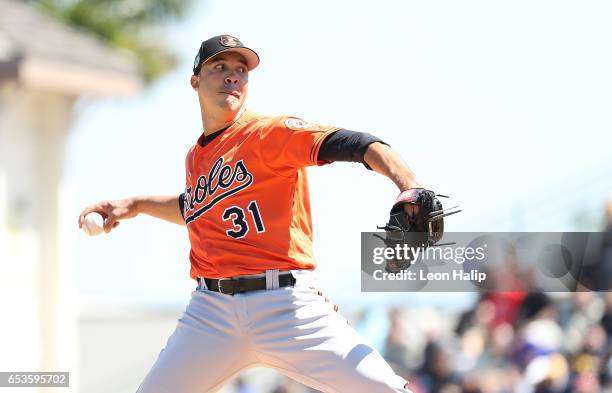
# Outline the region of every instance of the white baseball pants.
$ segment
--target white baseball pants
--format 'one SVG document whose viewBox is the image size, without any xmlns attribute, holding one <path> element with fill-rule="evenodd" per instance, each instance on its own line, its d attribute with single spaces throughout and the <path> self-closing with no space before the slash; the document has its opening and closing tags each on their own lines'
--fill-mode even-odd
<svg viewBox="0 0 612 393">
<path fill-rule="evenodd" d="M 250 367 L 261 366 L 273 368 L 305 385 L 324 392 L 357 393 L 410 392 L 405 386 L 408 382 L 396 374 L 376 350 L 364 340 L 314 287 L 311 272 L 295 271 L 296 286 L 226 296 L 200 287 L 192 293 L 192 298 L 167 344 L 139 388 L 137 393 L 194 393 L 215 392 L 235 376 Z"/>
</svg>

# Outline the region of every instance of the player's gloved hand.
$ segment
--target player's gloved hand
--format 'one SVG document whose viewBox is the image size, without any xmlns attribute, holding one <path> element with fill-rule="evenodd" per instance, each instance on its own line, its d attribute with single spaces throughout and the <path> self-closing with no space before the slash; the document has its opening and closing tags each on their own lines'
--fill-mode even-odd
<svg viewBox="0 0 612 393">
<path fill-rule="evenodd" d="M 105 233 L 108 233 L 119 225 L 121 220 L 135 217 L 138 213 L 135 201 L 133 198 L 111 201 L 103 201 L 85 208 L 79 216 L 78 224 L 81 229 L 86 215 L 93 212 L 96 212 L 100 214 L 104 217 L 104 229 Z"/>
<path fill-rule="evenodd" d="M 460 212 L 462 210 L 455 210 L 458 206 L 444 210 L 442 204 L 437 197 L 448 197 L 423 188 L 410 188 L 398 196 L 390 212 L 390 218 L 386 225 L 378 228 L 385 230 L 386 234 L 383 239 L 387 247 L 394 248 L 399 245 L 401 247 L 407 246 L 416 248 L 433 246 L 441 239 L 444 231 L 444 217 Z M 408 259 L 397 260 L 394 259 L 387 261 L 386 268 L 387 272 L 398 272 L 411 266 L 412 261 Z"/>
</svg>

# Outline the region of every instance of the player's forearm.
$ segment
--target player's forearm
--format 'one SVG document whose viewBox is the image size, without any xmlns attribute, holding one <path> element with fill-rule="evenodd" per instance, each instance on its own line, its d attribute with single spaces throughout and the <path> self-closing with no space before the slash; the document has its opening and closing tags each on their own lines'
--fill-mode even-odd
<svg viewBox="0 0 612 393">
<path fill-rule="evenodd" d="M 137 197 L 133 198 L 134 204 L 138 213 L 142 213 L 180 225 L 186 225 L 180 212 L 179 199 L 179 195 L 172 195 L 170 196 L 151 196 Z"/>
<path fill-rule="evenodd" d="M 386 176 L 395 183 L 401 192 L 410 188 L 421 187 L 417 181 L 415 175 L 396 152 L 386 145 L 381 143 L 376 142 L 369 145 L 364 155 L 364 161 L 376 172 Z"/>
</svg>

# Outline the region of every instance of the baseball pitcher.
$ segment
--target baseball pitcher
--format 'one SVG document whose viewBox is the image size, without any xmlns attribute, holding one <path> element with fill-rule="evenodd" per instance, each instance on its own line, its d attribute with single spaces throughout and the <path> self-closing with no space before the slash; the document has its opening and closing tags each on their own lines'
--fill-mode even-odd
<svg viewBox="0 0 612 393">
<path fill-rule="evenodd" d="M 242 371 L 255 366 L 270 367 L 306 385 L 324 392 L 360 393 L 387 392 L 409 392 L 407 381 L 395 373 L 376 350 L 360 336 L 321 294 L 312 274 L 317 265 L 313 255 L 311 217 L 306 167 L 340 161 L 357 162 L 387 177 L 397 185 L 401 195 L 393 206 L 392 215 L 417 230 L 427 230 L 427 218 L 436 195 L 421 188 L 412 172 L 389 146 L 374 136 L 337 127 L 310 123 L 291 116 L 262 116 L 246 110 L 249 73 L 259 65 L 259 56 L 235 37 L 222 34 L 202 42 L 195 59 L 190 83 L 199 100 L 204 131 L 187 153 L 185 161 L 185 190 L 179 195 L 129 198 L 115 201 L 104 201 L 86 208 L 79 217 L 79 227 L 88 213 L 97 212 L 105 218 L 103 231 L 110 232 L 122 221 L 142 213 L 186 226 L 190 241 L 191 276 L 198 284 L 175 330 L 139 388 L 139 393 L 199 393 L 216 391 Z M 387 231 L 399 230 L 390 220 Z"/>
</svg>

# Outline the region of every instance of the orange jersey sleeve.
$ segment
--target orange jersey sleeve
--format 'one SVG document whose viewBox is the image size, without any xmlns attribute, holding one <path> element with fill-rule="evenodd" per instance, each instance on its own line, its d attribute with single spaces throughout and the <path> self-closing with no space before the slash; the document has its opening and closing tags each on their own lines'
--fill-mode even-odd
<svg viewBox="0 0 612 393">
<path fill-rule="evenodd" d="M 260 273 L 268 269 L 290 270 L 297 269 L 314 269 L 316 265 L 312 249 L 312 227 L 306 166 L 319 164 L 316 159 L 320 146 L 326 136 L 338 129 L 337 127 L 314 125 L 293 117 L 263 117 L 246 112 L 227 129 L 203 146 L 198 143 L 191 148 L 186 157 L 186 180 L 184 214 L 191 245 L 190 260 L 192 277 L 218 278 Z"/>
<path fill-rule="evenodd" d="M 279 170 L 297 168 L 325 164 L 325 162 L 318 162 L 317 159 L 319 150 L 325 138 L 333 132 L 340 129 L 337 127 L 320 125 L 307 122 L 299 118 L 284 116 L 270 119 L 268 125 L 260 134 L 262 156 L 269 167 Z"/>
</svg>

